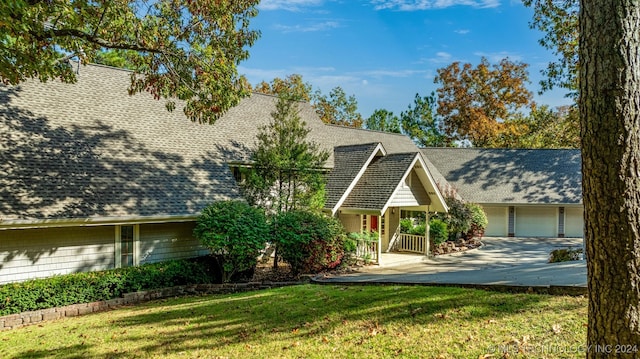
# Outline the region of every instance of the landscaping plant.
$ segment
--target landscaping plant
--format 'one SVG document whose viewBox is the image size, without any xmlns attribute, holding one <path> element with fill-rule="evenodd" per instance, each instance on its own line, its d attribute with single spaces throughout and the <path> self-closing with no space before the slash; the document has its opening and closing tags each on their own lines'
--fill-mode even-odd
<svg viewBox="0 0 640 359">
<path fill-rule="evenodd" d="M 255 269 L 260 251 L 264 249 L 269 231 L 265 215 L 263 210 L 252 207 L 244 201 L 221 201 L 206 207 L 198 218 L 194 231 L 194 235 L 205 246 L 209 248 L 218 261 L 219 266 L 222 272 L 222 282 L 229 282 L 237 274 Z"/>
<path fill-rule="evenodd" d="M 68 305 L 113 299 L 121 297 L 125 293 L 183 285 L 194 284 L 212 283 L 217 281 L 215 273 L 210 269 L 210 257 L 201 257 L 193 259 L 176 260 L 96 272 L 77 273 L 27 281 L 23 282 L 0 285 L 0 315 L 4 315 Z"/>
<path fill-rule="evenodd" d="M 449 235 L 446 223 L 441 220 L 437 219 L 432 219 L 430 222 L 430 227 L 429 231 L 430 235 L 430 238 L 434 245 L 438 245 L 446 241 Z"/>
<path fill-rule="evenodd" d="M 292 211 L 278 214 L 272 222 L 272 235 L 278 247 L 279 254 L 284 261 L 290 264 L 292 272 L 295 276 L 301 273 L 316 273 L 323 270 L 335 268 L 340 264 L 345 252 L 345 238 L 344 229 L 338 219 L 327 216 L 321 213 L 305 211 Z"/>
<path fill-rule="evenodd" d="M 467 233 L 466 237 L 469 239 L 476 237 L 481 237 L 484 235 L 484 231 L 488 223 L 488 220 L 486 214 L 483 209 L 479 204 L 473 203 L 466 203 L 467 207 L 471 213 L 471 224 L 470 229 Z"/>
</svg>

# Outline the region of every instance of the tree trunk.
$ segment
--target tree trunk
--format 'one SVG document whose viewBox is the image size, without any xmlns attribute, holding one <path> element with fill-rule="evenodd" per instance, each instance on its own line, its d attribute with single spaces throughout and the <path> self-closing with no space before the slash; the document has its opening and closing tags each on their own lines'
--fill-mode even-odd
<svg viewBox="0 0 640 359">
<path fill-rule="evenodd" d="M 580 100 L 582 148 L 583 194 L 585 210 L 585 238 L 587 258 L 589 299 L 588 321 L 588 358 L 640 358 L 640 116 L 640 3 L 636 0 L 582 0 L 580 16 Z"/>
</svg>

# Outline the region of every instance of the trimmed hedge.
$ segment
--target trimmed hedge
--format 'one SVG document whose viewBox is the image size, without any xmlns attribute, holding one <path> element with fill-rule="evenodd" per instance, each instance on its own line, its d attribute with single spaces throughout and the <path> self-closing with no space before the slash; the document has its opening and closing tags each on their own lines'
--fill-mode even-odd
<svg viewBox="0 0 640 359">
<path fill-rule="evenodd" d="M 121 297 L 125 293 L 183 285 L 193 284 L 214 283 L 218 281 L 209 257 L 201 257 L 196 259 L 177 260 L 97 272 L 85 272 L 40 279 L 31 280 L 24 282 L 0 285 L 0 315 L 4 315 L 75 304 L 106 300 Z"/>
</svg>

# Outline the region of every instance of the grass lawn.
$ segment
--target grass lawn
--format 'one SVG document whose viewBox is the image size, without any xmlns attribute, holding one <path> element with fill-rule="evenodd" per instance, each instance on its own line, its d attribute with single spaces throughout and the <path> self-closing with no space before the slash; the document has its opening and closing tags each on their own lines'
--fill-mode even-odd
<svg viewBox="0 0 640 359">
<path fill-rule="evenodd" d="M 539 295 L 498 293 L 466 289 L 411 286 L 354 286 L 303 285 L 268 290 L 225 295 L 179 298 L 156 301 L 112 311 L 44 323 L 15 330 L 0 332 L 0 358 L 157 358 L 340 358 L 345 357 L 362 358 L 410 357 L 417 358 L 567 358 L 585 357 L 579 350 L 586 341 L 587 300 L 583 298 Z"/>
</svg>

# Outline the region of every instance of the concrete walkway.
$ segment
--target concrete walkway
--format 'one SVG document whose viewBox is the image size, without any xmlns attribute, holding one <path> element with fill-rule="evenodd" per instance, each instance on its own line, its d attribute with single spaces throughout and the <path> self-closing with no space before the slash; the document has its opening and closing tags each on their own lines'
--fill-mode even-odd
<svg viewBox="0 0 640 359">
<path fill-rule="evenodd" d="M 554 249 L 571 247 L 579 249 L 582 245 L 582 239 L 540 238 L 484 238 L 482 247 L 461 253 L 438 256 L 426 259 L 419 263 L 403 264 L 392 266 L 379 267 L 375 266 L 363 267 L 356 272 L 340 275 L 332 275 L 316 278 L 317 282 L 342 283 L 383 283 L 444 284 L 544 287 L 587 287 L 586 263 L 584 260 L 551 264 L 547 262 L 550 251 Z"/>
</svg>

